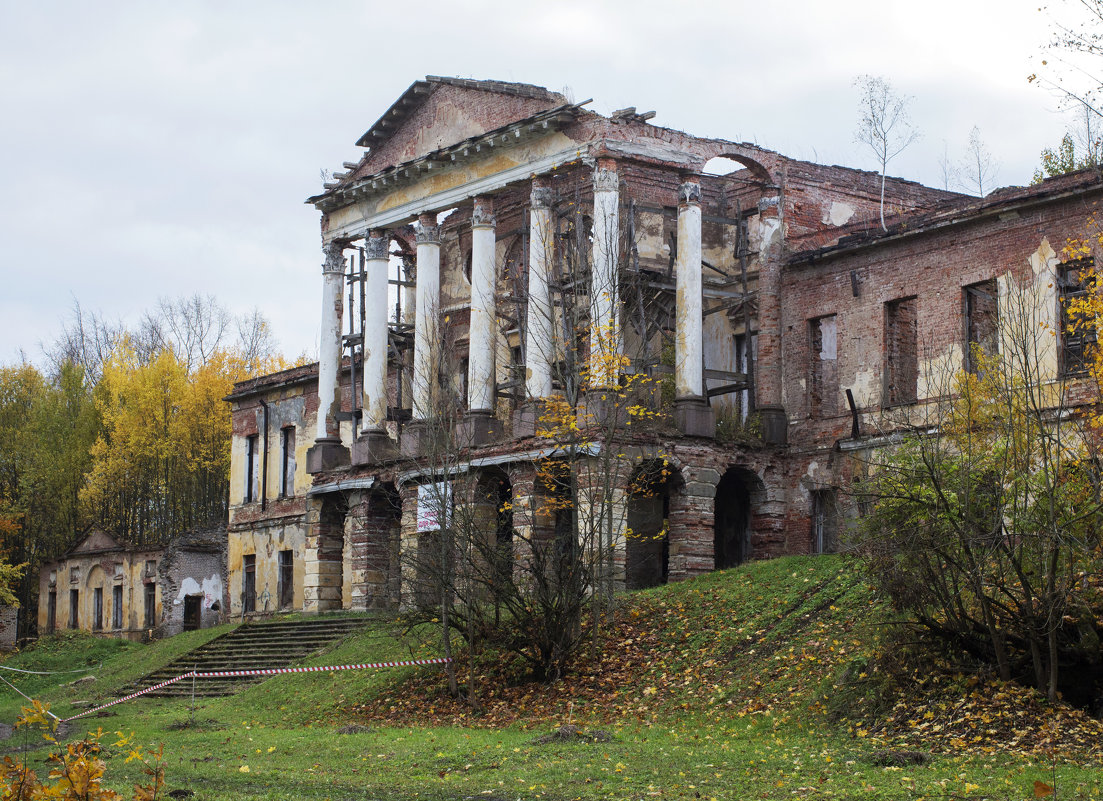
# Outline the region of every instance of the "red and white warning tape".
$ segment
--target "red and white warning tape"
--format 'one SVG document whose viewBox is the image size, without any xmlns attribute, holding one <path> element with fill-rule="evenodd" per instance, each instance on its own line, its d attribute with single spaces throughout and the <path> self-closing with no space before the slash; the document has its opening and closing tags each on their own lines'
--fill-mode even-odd
<svg viewBox="0 0 1103 801">
<path fill-rule="evenodd" d="M 324 672 L 346 670 L 369 669 L 445 664 L 452 660 L 446 658 L 412 660 L 404 661 L 309 667 L 265 669 L 227 671 L 199 672 L 195 673 L 196 678 L 234 677 L 239 676 L 285 674 L 293 673 Z"/>
<path fill-rule="evenodd" d="M 70 717 L 64 719 L 58 722 L 64 723 L 95 713 L 107 708 L 133 699 L 144 694 L 157 690 L 169 685 L 177 682 L 191 675 L 192 674 L 188 673 L 157 684 L 126 696 L 114 700 L 110 702 Z"/>
<path fill-rule="evenodd" d="M 387 662 L 352 664 L 347 665 L 224 671 L 199 672 L 191 671 L 176 677 L 64 719 L 59 722 L 67 722 L 93 714 L 115 705 L 125 702 L 188 678 L 210 678 L 284 674 L 384 668 L 444 664 L 451 662 L 450 658 L 424 659 Z"/>
</svg>

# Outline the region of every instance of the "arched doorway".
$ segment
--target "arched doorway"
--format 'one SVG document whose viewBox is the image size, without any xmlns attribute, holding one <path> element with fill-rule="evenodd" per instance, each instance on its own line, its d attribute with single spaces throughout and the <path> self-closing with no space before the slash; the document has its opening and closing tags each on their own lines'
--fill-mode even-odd
<svg viewBox="0 0 1103 801">
<path fill-rule="evenodd" d="M 642 589 L 665 584 L 669 576 L 669 524 L 671 496 L 678 487 L 680 476 L 667 461 L 656 460 L 646 462 L 636 469 L 628 486 L 627 519 L 628 533 L 625 549 L 625 585 L 628 590 Z"/>
<path fill-rule="evenodd" d="M 753 556 L 751 539 L 752 529 L 752 509 L 765 499 L 765 489 L 760 478 L 752 471 L 744 467 L 731 467 L 724 473 L 716 487 L 714 506 L 714 562 L 716 570 L 737 566 Z"/>
</svg>

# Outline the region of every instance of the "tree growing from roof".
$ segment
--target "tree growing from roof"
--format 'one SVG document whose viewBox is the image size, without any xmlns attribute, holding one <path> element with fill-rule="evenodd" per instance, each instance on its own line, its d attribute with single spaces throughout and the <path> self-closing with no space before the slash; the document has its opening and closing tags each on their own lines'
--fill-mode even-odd
<svg viewBox="0 0 1103 801">
<path fill-rule="evenodd" d="M 912 98 L 899 94 L 882 76 L 862 75 L 853 82 L 860 92 L 858 126 L 854 136 L 856 142 L 866 145 L 875 154 L 881 176 L 880 207 L 880 220 L 883 230 L 887 230 L 884 212 L 884 201 L 887 165 L 920 136 L 910 119 L 907 110 Z"/>
<path fill-rule="evenodd" d="M 994 188 L 994 183 L 999 170 L 999 164 L 993 157 L 987 146 L 981 138 L 979 126 L 974 126 L 971 130 L 965 154 L 957 173 L 965 191 L 983 198 Z"/>
</svg>

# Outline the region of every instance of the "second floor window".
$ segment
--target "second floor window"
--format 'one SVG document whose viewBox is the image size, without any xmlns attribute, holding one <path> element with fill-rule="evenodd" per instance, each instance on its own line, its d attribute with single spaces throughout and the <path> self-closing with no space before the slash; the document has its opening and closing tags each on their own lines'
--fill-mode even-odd
<svg viewBox="0 0 1103 801">
<path fill-rule="evenodd" d="M 245 483 L 244 502 L 251 503 L 258 499 L 257 484 L 258 455 L 257 451 L 258 435 L 251 435 L 246 438 Z"/>
<path fill-rule="evenodd" d="M 294 495 L 294 476 L 296 467 L 295 458 L 295 428 L 290 426 L 280 429 L 281 468 L 279 492 L 280 497 L 289 497 Z"/>
<path fill-rule="evenodd" d="M 1090 326 L 1077 326 L 1074 315 L 1070 314 L 1069 305 L 1087 294 L 1085 273 L 1093 264 L 1091 257 L 1064 263 L 1059 265 L 1057 271 L 1060 310 L 1060 371 L 1063 376 L 1084 375 L 1088 370 L 1091 356 L 1090 351 L 1096 340 L 1095 330 Z"/>
<path fill-rule="evenodd" d="M 998 353 L 998 332 L 999 318 L 997 281 L 990 280 L 964 287 L 965 334 L 966 344 L 965 362 L 968 372 L 976 373 L 979 368 L 979 361 L 986 357 L 995 357 Z"/>
<path fill-rule="evenodd" d="M 810 416 L 821 417 L 833 416 L 838 413 L 839 403 L 839 387 L 837 345 L 837 320 L 835 314 L 814 319 L 809 321 L 810 337 L 810 361 L 809 403 Z"/>
<path fill-rule="evenodd" d="M 913 297 L 885 303 L 884 350 L 884 406 L 890 406 L 915 403 L 917 399 L 918 370 L 917 315 L 917 298 Z"/>
</svg>

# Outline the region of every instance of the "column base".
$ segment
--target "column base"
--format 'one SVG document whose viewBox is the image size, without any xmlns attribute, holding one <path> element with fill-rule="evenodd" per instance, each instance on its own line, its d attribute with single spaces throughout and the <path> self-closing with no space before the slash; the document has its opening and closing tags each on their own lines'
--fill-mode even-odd
<svg viewBox="0 0 1103 801">
<path fill-rule="evenodd" d="M 531 399 L 521 403 L 515 410 L 513 414 L 513 437 L 518 439 L 523 438 L 530 438 L 536 436 L 536 432 L 541 426 L 541 418 L 545 412 L 545 403 L 539 399 Z"/>
<path fill-rule="evenodd" d="M 606 428 L 610 426 L 621 428 L 625 426 L 627 421 L 627 406 L 629 402 L 619 396 L 620 391 L 616 388 L 606 389 L 594 388 L 586 391 L 583 399 L 579 423 L 583 427 L 591 427 Z"/>
<path fill-rule="evenodd" d="M 348 466 L 350 462 L 349 450 L 335 437 L 324 437 L 316 440 L 314 445 L 307 452 L 307 472 L 312 474 L 325 472 Z"/>
<path fill-rule="evenodd" d="M 431 442 L 431 433 L 429 425 L 426 421 L 414 420 L 406 424 L 399 435 L 399 452 L 402 457 L 409 458 L 416 458 L 424 455 L 428 452 Z"/>
<path fill-rule="evenodd" d="M 675 420 L 678 430 L 685 435 L 690 436 L 709 438 L 715 438 L 715 414 L 704 398 L 697 397 L 676 398 L 674 409 Z"/>
<path fill-rule="evenodd" d="M 468 411 L 457 427 L 457 439 L 460 447 L 475 447 L 488 444 L 499 438 L 501 434 L 501 425 L 490 410 L 477 409 Z"/>
<path fill-rule="evenodd" d="M 782 407 L 768 406 L 761 406 L 756 409 L 761 421 L 763 438 L 768 443 L 782 445 L 787 444 L 787 428 L 788 424 L 786 412 Z"/>
<path fill-rule="evenodd" d="M 385 431 L 376 429 L 362 432 L 359 438 L 352 443 L 351 450 L 351 464 L 356 465 L 363 465 L 386 461 L 394 458 L 398 454 L 396 444 L 390 438 Z"/>
</svg>

